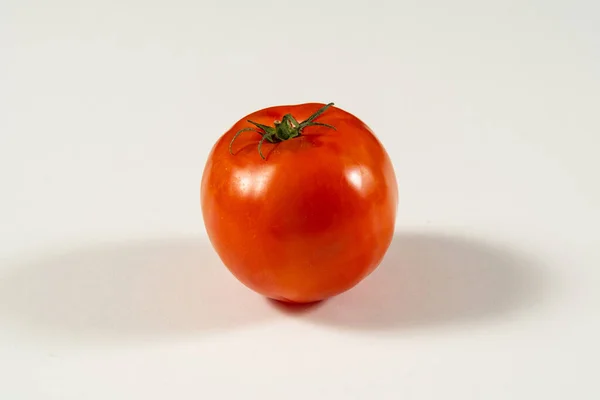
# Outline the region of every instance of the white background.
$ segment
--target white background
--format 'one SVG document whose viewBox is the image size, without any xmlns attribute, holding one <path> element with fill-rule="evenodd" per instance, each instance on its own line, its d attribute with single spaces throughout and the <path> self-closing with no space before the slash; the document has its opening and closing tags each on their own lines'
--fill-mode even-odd
<svg viewBox="0 0 600 400">
<path fill-rule="evenodd" d="M 263 1 L 49 1 L 1 0 L 0 9 L 0 398 L 5 399 L 503 399 L 599 399 L 600 315 L 600 160 L 600 3 L 593 1 Z M 245 114 L 270 105 L 330 100 L 368 123 L 388 149 L 397 173 L 401 199 L 395 240 L 381 268 L 353 290 L 319 306 L 305 309 L 281 309 L 244 288 L 224 269 L 207 243 L 199 206 L 199 183 L 208 151 L 220 135 Z"/>
</svg>

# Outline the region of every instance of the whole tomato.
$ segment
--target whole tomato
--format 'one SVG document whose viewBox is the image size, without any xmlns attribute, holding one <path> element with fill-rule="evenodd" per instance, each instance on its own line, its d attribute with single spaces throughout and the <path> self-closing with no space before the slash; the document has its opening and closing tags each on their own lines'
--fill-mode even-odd
<svg viewBox="0 0 600 400">
<path fill-rule="evenodd" d="M 341 293 L 353 287 L 374 270 L 382 260 L 393 238 L 397 210 L 398 192 L 395 174 L 387 152 L 369 128 L 355 116 L 330 104 L 310 103 L 306 104 L 276 106 L 257 111 L 239 120 L 216 143 L 209 154 L 201 181 L 201 204 L 205 226 L 211 243 L 222 261 L 235 277 L 249 288 L 267 297 L 281 301 L 302 303 L 319 301 Z"/>
</svg>

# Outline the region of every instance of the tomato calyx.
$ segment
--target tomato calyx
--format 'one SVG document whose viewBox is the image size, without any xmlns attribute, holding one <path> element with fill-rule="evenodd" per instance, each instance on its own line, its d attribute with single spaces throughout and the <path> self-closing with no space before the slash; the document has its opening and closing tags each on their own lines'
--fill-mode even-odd
<svg viewBox="0 0 600 400">
<path fill-rule="evenodd" d="M 309 126 L 322 126 L 336 130 L 334 126 L 313 121 L 326 111 L 330 107 L 335 103 L 329 103 L 318 110 L 308 118 L 302 122 L 298 122 L 290 113 L 286 114 L 282 117 L 281 121 L 275 120 L 272 126 L 261 124 L 250 120 L 246 120 L 255 127 L 247 127 L 240 130 L 235 134 L 229 145 L 229 151 L 233 156 L 232 146 L 234 142 L 242 132 L 253 131 L 259 133 L 262 137 L 258 144 L 258 153 L 263 160 L 267 159 L 262 152 L 262 146 L 265 140 L 271 143 L 277 143 L 301 136 L 303 129 Z"/>
</svg>

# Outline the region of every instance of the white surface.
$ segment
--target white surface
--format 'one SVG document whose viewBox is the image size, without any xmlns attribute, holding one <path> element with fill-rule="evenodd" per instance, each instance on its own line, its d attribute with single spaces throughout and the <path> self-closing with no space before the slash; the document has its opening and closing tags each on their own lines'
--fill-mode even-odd
<svg viewBox="0 0 600 400">
<path fill-rule="evenodd" d="M 382 1 L 162 1 L 3 1 L 0 6 L 0 199 L 0 399 L 487 399 L 598 399 L 600 289 L 598 150 L 600 143 L 600 3 L 592 1 L 416 2 Z M 272 104 L 330 100 L 368 122 L 386 146 L 396 167 L 401 195 L 396 240 L 380 269 L 352 291 L 314 309 L 283 311 L 242 287 L 223 268 L 206 242 L 199 206 L 199 181 L 209 147 L 234 121 L 249 112 Z"/>
</svg>

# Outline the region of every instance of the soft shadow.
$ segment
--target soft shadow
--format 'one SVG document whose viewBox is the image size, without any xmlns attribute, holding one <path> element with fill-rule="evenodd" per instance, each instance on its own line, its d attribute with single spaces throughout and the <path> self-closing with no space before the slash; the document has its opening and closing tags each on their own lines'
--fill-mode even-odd
<svg viewBox="0 0 600 400">
<path fill-rule="evenodd" d="M 31 262 L 18 263 L 6 274 L 0 275 L 0 319 L 19 330 L 35 334 L 52 332 L 69 335 L 90 335 L 108 337 L 136 337 L 190 334 L 231 329 L 259 321 L 266 316 L 264 303 L 236 280 L 224 267 L 209 244 L 201 239 L 172 239 L 98 245 L 93 247 L 81 248 L 39 258 Z"/>
<path fill-rule="evenodd" d="M 266 300 L 272 307 L 285 314 L 294 315 L 298 315 L 313 312 L 318 308 L 326 303 L 326 301 L 319 301 L 308 303 L 292 303 L 284 302 L 277 300 L 266 298 Z"/>
<path fill-rule="evenodd" d="M 384 260 L 378 269 L 353 289 L 328 301 L 317 309 L 310 311 L 308 320 L 353 329 L 378 330 L 432 326 L 473 322 L 490 318 L 499 318 L 540 301 L 545 278 L 534 261 L 507 249 L 487 243 L 455 237 L 424 234 L 397 234 Z"/>
</svg>

